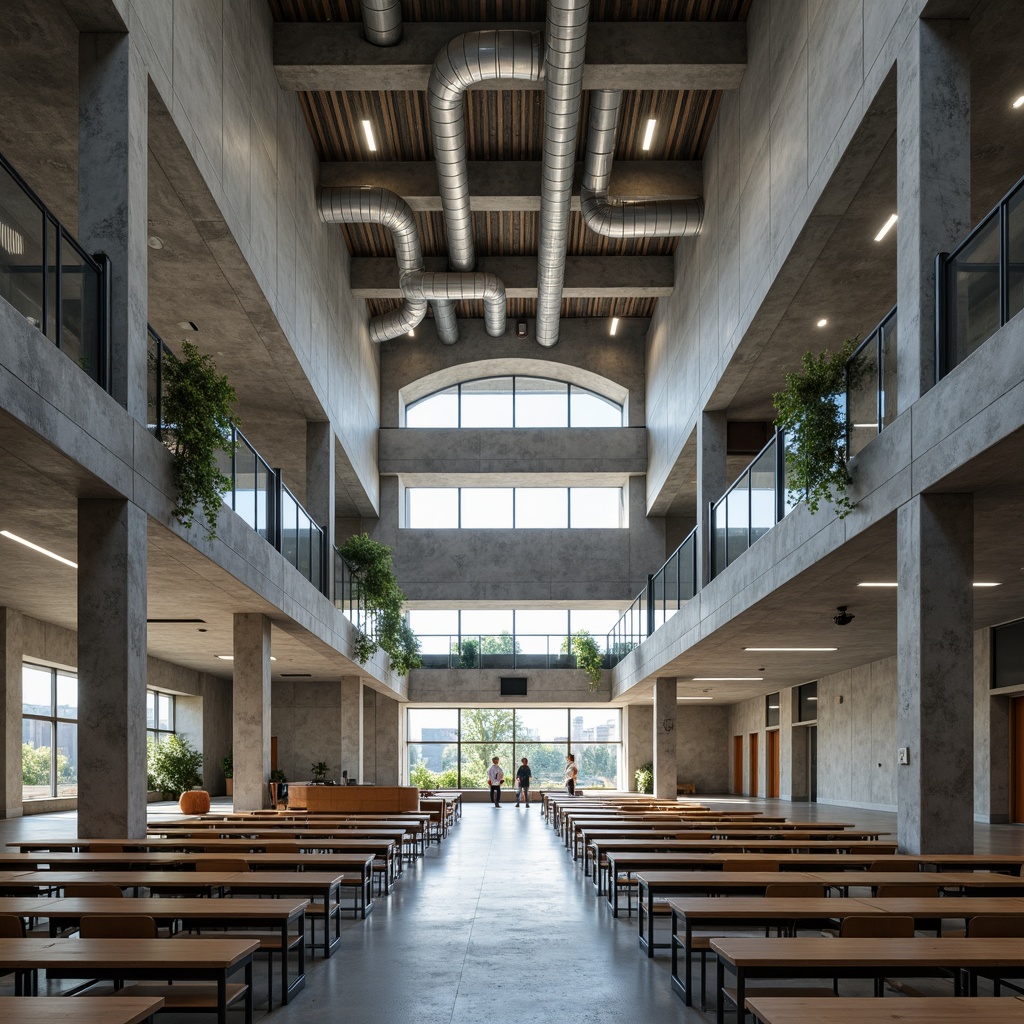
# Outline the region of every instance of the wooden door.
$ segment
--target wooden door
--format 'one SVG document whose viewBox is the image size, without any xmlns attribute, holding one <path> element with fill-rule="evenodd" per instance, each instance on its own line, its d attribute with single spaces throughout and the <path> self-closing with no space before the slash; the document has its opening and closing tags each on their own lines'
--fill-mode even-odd
<svg viewBox="0 0 1024 1024">
<path fill-rule="evenodd" d="M 772 798 L 778 798 L 780 791 L 780 730 L 767 731 L 767 767 L 767 797 Z"/>
<path fill-rule="evenodd" d="M 1024 822 L 1024 698 L 1014 698 L 1011 702 L 1011 748 L 1012 822 Z"/>
<path fill-rule="evenodd" d="M 733 757 L 732 790 L 733 794 L 742 794 L 743 790 L 743 738 L 740 734 L 733 737 Z"/>
<path fill-rule="evenodd" d="M 749 733 L 749 739 L 748 788 L 747 793 L 752 796 L 757 796 L 759 792 L 758 783 L 758 742 L 759 738 L 758 733 Z"/>
</svg>

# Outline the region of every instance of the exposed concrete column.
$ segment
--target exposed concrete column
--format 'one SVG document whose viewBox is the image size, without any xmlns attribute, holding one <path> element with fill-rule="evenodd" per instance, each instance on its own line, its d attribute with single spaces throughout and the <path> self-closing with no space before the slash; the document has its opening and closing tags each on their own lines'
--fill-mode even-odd
<svg viewBox="0 0 1024 1024">
<path fill-rule="evenodd" d="M 79 42 L 79 240 L 89 253 L 105 252 L 111 261 L 111 380 L 113 396 L 136 420 L 145 424 L 147 407 L 148 217 L 148 79 L 143 58 L 128 34 L 82 33 Z"/>
<path fill-rule="evenodd" d="M 378 785 L 399 785 L 400 767 L 402 754 L 401 733 L 401 703 L 373 690 L 369 687 L 363 687 L 364 726 L 363 739 L 363 782 Z"/>
<path fill-rule="evenodd" d="M 137 506 L 125 500 L 86 500 L 78 501 L 78 608 L 79 768 L 78 835 L 92 837 L 141 837 L 146 831 L 147 532 L 147 515 Z"/>
<path fill-rule="evenodd" d="M 897 747 L 908 749 L 909 764 L 897 766 L 898 839 L 902 853 L 972 852 L 973 844 L 974 761 L 973 756 L 973 496 L 969 494 L 921 494 L 899 508 L 897 516 L 897 648 L 898 694 Z"/>
<path fill-rule="evenodd" d="M 970 228 L 970 34 L 965 21 L 917 20 L 899 54 L 897 64 L 897 190 L 898 412 L 906 410 L 935 383 L 935 293 L 934 264 L 936 253 L 950 250 Z"/>
<path fill-rule="evenodd" d="M 10 608 L 0 608 L 0 685 L 3 689 L 0 704 L 0 744 L 2 751 L 0 758 L 0 771 L 4 772 L 0 791 L 0 818 L 18 817 L 23 813 L 23 795 L 21 752 L 22 747 L 22 665 L 24 646 L 22 616 Z"/>
<path fill-rule="evenodd" d="M 324 542 L 327 552 L 327 566 L 334 566 L 331 552 L 335 542 L 335 442 L 333 429 L 330 422 L 306 422 L 306 509 L 324 532 Z M 332 600 L 334 596 L 334 579 L 333 568 L 327 572 L 327 594 Z"/>
<path fill-rule="evenodd" d="M 709 512 L 709 503 L 721 497 L 727 487 L 727 417 L 724 411 L 702 412 L 697 422 L 697 503 L 696 518 L 698 526 L 697 541 L 698 546 L 697 565 L 698 585 L 703 588 L 711 579 L 711 526 Z"/>
<path fill-rule="evenodd" d="M 271 706 L 271 641 L 270 618 L 258 613 L 236 613 L 233 618 L 233 683 L 232 692 L 234 803 L 235 810 L 254 810 L 263 808 L 268 802 L 267 782 L 270 772 Z"/>
<path fill-rule="evenodd" d="M 974 644 L 974 811 L 976 820 L 992 823 L 1006 823 L 1010 821 L 1010 782 L 1012 771 L 1010 752 L 1012 748 L 1011 697 L 992 695 L 992 628 L 985 628 L 976 632 Z"/>
<path fill-rule="evenodd" d="M 796 717 L 794 713 L 794 703 L 796 699 L 796 687 L 780 691 L 779 748 L 780 775 L 779 782 L 779 799 L 793 800 L 795 791 L 795 764 L 795 745 L 798 738 L 794 733 L 793 724 Z M 799 738 L 803 738 L 802 730 Z"/>
<path fill-rule="evenodd" d="M 635 771 L 643 764 L 649 761 L 653 762 L 653 707 L 646 705 L 634 704 L 623 708 L 623 731 L 626 742 L 625 756 L 626 766 L 625 788 L 630 791 L 636 791 Z"/>
<path fill-rule="evenodd" d="M 363 707 L 361 678 L 357 676 L 342 677 L 340 682 L 341 698 L 341 759 L 339 769 L 340 774 L 346 772 L 349 780 L 360 781 L 363 762 Z"/>
<path fill-rule="evenodd" d="M 654 688 L 653 733 L 654 795 L 660 799 L 675 799 L 677 795 L 677 756 L 676 747 L 677 683 L 675 677 L 657 677 Z"/>
</svg>

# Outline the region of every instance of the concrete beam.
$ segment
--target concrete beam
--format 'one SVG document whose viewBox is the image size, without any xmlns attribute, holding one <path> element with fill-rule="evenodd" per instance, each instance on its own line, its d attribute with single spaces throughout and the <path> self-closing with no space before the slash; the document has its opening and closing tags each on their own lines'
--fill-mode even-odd
<svg viewBox="0 0 1024 1024">
<path fill-rule="evenodd" d="M 567 256 L 564 298 L 664 297 L 671 294 L 673 286 L 673 256 L 619 256 L 609 257 Z M 358 298 L 401 299 L 396 259 L 389 258 L 352 258 L 351 285 L 353 294 Z M 510 257 L 480 257 L 477 270 L 497 274 L 505 283 L 507 298 L 535 299 L 537 295 L 537 261 L 535 256 L 514 256 Z M 424 259 L 425 270 L 441 272 L 447 269 L 447 261 L 443 256 Z"/>
<path fill-rule="evenodd" d="M 321 165 L 321 185 L 327 187 L 357 187 L 369 185 L 387 188 L 403 197 L 415 212 L 434 212 L 443 210 L 438 190 L 436 164 L 432 161 L 403 162 L 326 162 Z M 468 166 L 471 209 L 475 212 L 537 212 L 540 207 L 541 161 L 469 161 Z M 702 163 L 698 161 L 619 161 L 614 164 L 610 187 L 610 195 L 630 199 L 685 199 L 701 197 L 703 193 Z M 578 185 L 582 172 L 582 163 L 576 167 L 574 193 L 571 200 L 571 209 L 578 212 L 580 208 Z"/>
<path fill-rule="evenodd" d="M 743 23 L 667 22 L 634 23 L 594 22 L 589 25 L 583 89 L 636 89 L 638 81 L 651 90 L 738 90 L 747 61 L 746 27 Z M 277 23 L 274 28 L 274 63 L 281 89 L 296 91 L 425 91 L 434 57 L 453 37 L 482 28 L 480 23 L 406 23 L 402 41 L 394 47 L 378 48 L 363 40 L 361 23 Z M 498 80 L 481 84 L 480 89 L 544 89 L 544 82 Z M 487 25 L 491 28 L 510 27 L 542 31 L 541 23 Z"/>
</svg>

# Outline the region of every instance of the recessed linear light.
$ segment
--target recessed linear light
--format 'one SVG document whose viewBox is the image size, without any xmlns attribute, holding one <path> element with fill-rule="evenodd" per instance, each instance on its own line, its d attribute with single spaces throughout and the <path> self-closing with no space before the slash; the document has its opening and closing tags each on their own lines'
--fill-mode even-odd
<svg viewBox="0 0 1024 1024">
<path fill-rule="evenodd" d="M 877 422 L 861 423 L 856 423 L 856 422 L 851 425 L 855 428 L 868 428 L 873 429 L 877 431 L 878 427 Z"/>
<path fill-rule="evenodd" d="M 652 118 L 649 118 L 646 123 L 645 132 L 643 137 L 642 146 L 643 151 L 649 151 L 652 143 L 654 130 L 656 126 L 656 119 Z"/>
<path fill-rule="evenodd" d="M 805 698 L 805 699 L 810 702 L 815 702 L 819 699 L 818 698 L 817 696 L 809 696 Z"/>
<path fill-rule="evenodd" d="M 896 225 L 898 218 L 898 214 L 894 213 L 889 216 L 889 217 L 878 233 L 874 238 L 876 242 L 881 241 L 892 228 Z"/>
<path fill-rule="evenodd" d="M 780 710 L 780 705 L 768 705 L 768 709 L 771 710 Z"/>
<path fill-rule="evenodd" d="M 757 677 L 693 677 L 693 681 L 761 681 L 764 677 L 759 676 Z"/>
<path fill-rule="evenodd" d="M 206 620 L 199 618 L 147 618 L 147 624 L 204 624 Z"/>
<path fill-rule="evenodd" d="M 368 148 L 372 152 L 376 152 L 377 148 L 372 126 L 371 121 L 363 119 L 361 123 Z"/>
<path fill-rule="evenodd" d="M 615 337 L 619 321 L 619 317 L 612 317 L 610 327 L 610 335 Z"/>
<path fill-rule="evenodd" d="M 1024 106 L 1024 94 L 1013 101 L 1012 106 L 1013 109 L 1018 109 Z"/>
<path fill-rule="evenodd" d="M 816 326 L 820 328 L 827 326 L 828 322 L 827 318 L 822 318 L 817 321 Z"/>
<path fill-rule="evenodd" d="M 3 530 L 0 535 L 64 564 L 75 569 L 78 569 L 78 564 L 44 547 L 40 546 L 9 531 Z"/>
<path fill-rule="evenodd" d="M 709 696 L 683 696 L 678 699 L 683 700 L 702 700 L 707 701 L 715 699 Z"/>
<path fill-rule="evenodd" d="M 863 582 L 858 584 L 858 587 L 873 588 L 898 588 L 898 582 Z M 997 582 L 975 582 L 971 585 L 976 588 L 991 588 L 1000 586 L 1001 584 Z"/>
<path fill-rule="evenodd" d="M 747 647 L 743 650 L 753 652 L 833 652 L 839 649 L 835 647 Z"/>
<path fill-rule="evenodd" d="M 220 660 L 231 661 L 235 660 L 233 655 L 217 655 L 216 657 Z M 270 661 L 277 661 L 276 657 L 271 656 Z"/>
</svg>

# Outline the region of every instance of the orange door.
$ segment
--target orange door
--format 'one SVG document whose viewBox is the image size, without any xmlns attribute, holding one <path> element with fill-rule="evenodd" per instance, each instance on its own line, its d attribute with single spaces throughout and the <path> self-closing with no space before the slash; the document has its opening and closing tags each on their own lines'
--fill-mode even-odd
<svg viewBox="0 0 1024 1024">
<path fill-rule="evenodd" d="M 743 790 L 743 738 L 740 734 L 733 737 L 733 758 L 732 791 L 735 794 L 742 794 Z"/>
<path fill-rule="evenodd" d="M 780 791 L 780 734 L 779 730 L 767 731 L 767 797 L 772 798 L 778 798 Z"/>
<path fill-rule="evenodd" d="M 758 740 L 759 738 L 757 733 L 749 734 L 748 794 L 752 796 L 758 796 Z"/>
<path fill-rule="evenodd" d="M 1024 822 L 1024 698 L 1016 698 L 1012 700 L 1011 724 L 1011 771 L 1012 793 L 1012 821 L 1017 822 Z"/>
</svg>

